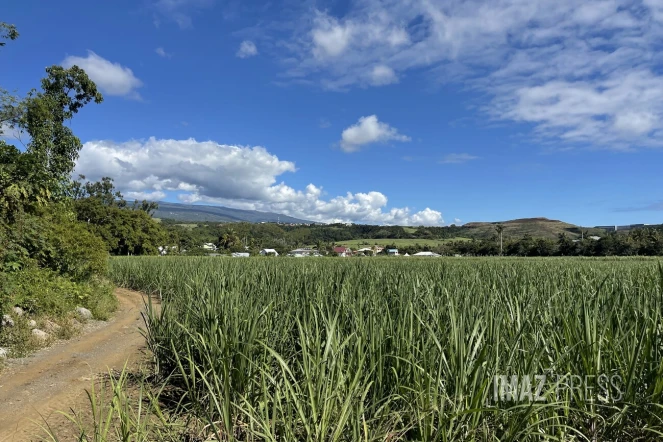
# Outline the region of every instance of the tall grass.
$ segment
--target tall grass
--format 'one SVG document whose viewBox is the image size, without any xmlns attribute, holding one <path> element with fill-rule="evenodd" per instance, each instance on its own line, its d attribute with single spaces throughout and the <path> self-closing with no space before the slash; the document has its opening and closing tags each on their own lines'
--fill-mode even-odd
<svg viewBox="0 0 663 442">
<path fill-rule="evenodd" d="M 147 337 L 159 371 L 182 391 L 181 406 L 208 423 L 205 436 L 220 440 L 271 441 L 402 441 L 654 440 L 663 437 L 663 322 L 663 270 L 657 261 L 557 259 L 525 260 L 403 260 L 395 259 L 349 260 L 227 259 L 190 257 L 186 258 L 118 258 L 111 261 L 111 276 L 118 285 L 161 295 L 163 302 L 159 313 L 151 308 L 147 316 Z M 494 396 L 496 375 L 546 375 L 559 384 L 546 383 L 545 401 L 510 400 Z M 595 386 L 600 375 L 616 379 L 613 398 L 600 395 Z M 590 394 L 579 388 L 559 388 L 579 377 L 596 389 Z"/>
</svg>

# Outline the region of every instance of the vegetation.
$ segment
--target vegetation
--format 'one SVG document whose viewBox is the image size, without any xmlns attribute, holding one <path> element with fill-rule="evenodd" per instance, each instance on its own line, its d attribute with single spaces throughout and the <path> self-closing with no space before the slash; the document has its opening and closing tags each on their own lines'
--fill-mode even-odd
<svg viewBox="0 0 663 442">
<path fill-rule="evenodd" d="M 498 440 L 652 440 L 663 436 L 663 357 L 662 332 L 663 268 L 657 260 L 599 260 L 566 258 L 558 260 L 465 259 L 413 260 L 382 259 L 362 260 L 298 260 L 276 259 L 232 260 L 208 258 L 137 258 L 113 258 L 110 273 L 116 284 L 158 294 L 164 299 L 159 313 L 151 309 L 147 316 L 147 338 L 159 372 L 178 393 L 180 410 L 203 420 L 205 430 L 198 437 L 216 440 L 389 441 Z M 541 402 L 517 395 L 517 399 L 495 395 L 495 378 L 499 376 L 548 376 Z M 606 392 L 596 387 L 603 374 L 615 382 Z M 575 379 L 582 379 L 591 390 L 568 386 Z"/>
<path fill-rule="evenodd" d="M 119 194 L 108 197 L 113 191 L 112 182 L 106 179 L 99 183 L 71 182 L 71 175 L 82 144 L 72 131 L 68 122 L 90 102 L 101 103 L 103 98 L 85 72 L 76 66 L 66 69 L 60 66 L 49 66 L 39 89 L 30 91 L 24 98 L 17 97 L 0 88 L 0 136 L 6 128 L 19 134 L 17 147 L 0 138 L 0 315 L 10 317 L 0 325 L 0 347 L 9 347 L 11 356 L 21 355 L 37 346 L 30 333 L 29 320 L 39 324 L 48 321 L 54 334 L 64 337 L 73 319 L 73 312 L 76 307 L 87 307 L 97 319 L 106 319 L 117 305 L 111 285 L 104 280 L 107 269 L 109 253 L 136 254 L 158 253 L 155 243 L 166 234 L 148 214 L 156 208 L 151 203 L 134 204 L 134 210 L 122 210 L 126 205 Z M 0 23 L 0 40 L 16 40 L 18 33 L 13 25 Z M 26 314 L 13 313 L 17 306 Z"/>
</svg>

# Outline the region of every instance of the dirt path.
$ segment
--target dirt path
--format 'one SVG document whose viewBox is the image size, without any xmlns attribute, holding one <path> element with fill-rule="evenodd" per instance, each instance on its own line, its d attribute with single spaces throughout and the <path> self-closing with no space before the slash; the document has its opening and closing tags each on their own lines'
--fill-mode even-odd
<svg viewBox="0 0 663 442">
<path fill-rule="evenodd" d="M 0 442 L 35 440 L 34 436 L 41 433 L 37 422 L 43 425 L 43 419 L 50 422 L 63 418 L 57 411 L 65 411 L 84 400 L 86 388 L 90 388 L 92 381 L 97 374 L 107 373 L 110 368 L 121 370 L 126 362 L 135 362 L 143 356 L 144 339 L 137 328 L 144 326 L 140 313 L 143 307 L 143 294 L 119 288 L 116 292 L 120 303 L 118 311 L 108 323 L 99 328 L 70 340 L 40 351 L 28 358 L 12 362 L 0 375 Z"/>
</svg>

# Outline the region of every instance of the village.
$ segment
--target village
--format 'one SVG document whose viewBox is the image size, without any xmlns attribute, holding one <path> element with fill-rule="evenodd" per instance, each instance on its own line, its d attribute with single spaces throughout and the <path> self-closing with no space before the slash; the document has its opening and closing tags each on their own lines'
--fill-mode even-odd
<svg viewBox="0 0 663 442">
<path fill-rule="evenodd" d="M 376 245 L 372 247 L 365 247 L 354 250 L 348 247 L 342 246 L 334 246 L 331 252 L 322 252 L 315 248 L 309 247 L 298 248 L 290 251 L 284 256 L 297 258 L 312 257 L 337 256 L 338 257 L 368 257 L 381 255 L 384 256 L 400 256 L 407 257 L 411 256 L 422 257 L 439 257 L 442 255 L 429 251 L 422 251 L 411 255 L 407 253 L 400 255 L 398 248 L 387 248 Z M 268 248 L 264 248 L 259 251 L 259 256 L 269 256 L 276 257 L 281 256 L 276 249 Z M 216 246 L 211 243 L 207 243 L 202 247 L 211 252 L 208 256 L 224 256 L 217 252 Z M 233 252 L 230 256 L 238 258 L 246 258 L 251 257 L 251 253 L 247 251 L 245 252 Z M 162 255 L 167 254 L 165 249 L 162 249 Z"/>
</svg>

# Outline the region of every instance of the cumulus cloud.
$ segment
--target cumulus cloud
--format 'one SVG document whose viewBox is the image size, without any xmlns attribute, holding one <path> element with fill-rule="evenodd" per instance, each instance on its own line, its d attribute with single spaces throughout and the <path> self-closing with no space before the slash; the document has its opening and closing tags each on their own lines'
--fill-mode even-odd
<svg viewBox="0 0 663 442">
<path fill-rule="evenodd" d="M 173 55 L 165 51 L 165 49 L 161 47 L 157 47 L 155 51 L 160 57 L 165 58 L 171 58 L 172 56 Z"/>
<path fill-rule="evenodd" d="M 252 57 L 258 54 L 258 51 L 256 46 L 252 41 L 246 40 L 241 42 L 240 46 L 236 54 L 237 57 L 242 58 L 247 58 Z"/>
<path fill-rule="evenodd" d="M 297 171 L 294 163 L 280 159 L 262 147 L 249 147 L 219 144 L 211 141 L 201 142 L 194 140 L 166 140 L 151 138 L 147 140 L 121 143 L 106 141 L 93 141 L 85 143 L 78 159 L 75 174 L 81 173 L 93 181 L 105 176 L 113 176 L 116 184 L 129 198 L 148 199 L 162 199 L 167 192 L 176 193 L 181 201 L 191 203 L 199 202 L 251 210 L 271 211 L 305 219 L 322 222 L 357 222 L 406 225 L 441 225 L 444 221 L 440 212 L 429 208 L 416 212 L 406 208 L 388 208 L 388 199 L 384 194 L 374 191 L 347 194 L 328 198 L 321 187 L 311 184 L 300 190 L 292 188 L 279 179 L 281 175 Z"/>
<path fill-rule="evenodd" d="M 340 144 L 342 150 L 346 152 L 354 152 L 359 150 L 364 146 L 375 143 L 382 143 L 390 141 L 398 141 L 405 142 L 410 141 L 409 137 L 401 134 L 394 128 L 385 123 L 379 121 L 376 115 L 372 115 L 359 118 L 357 123 L 347 128 L 342 132 Z"/>
<path fill-rule="evenodd" d="M 446 155 L 443 159 L 438 162 L 444 164 L 459 164 L 478 159 L 480 157 L 465 153 L 451 153 Z"/>
<path fill-rule="evenodd" d="M 424 71 L 437 81 L 458 83 L 481 94 L 486 100 L 480 109 L 491 118 L 525 123 L 533 127 L 535 136 L 578 144 L 616 148 L 663 145 L 663 75 L 659 48 L 663 30 L 663 5 L 660 0 L 415 0 L 408 2 L 367 0 L 351 2 L 343 16 L 315 10 L 285 46 L 291 50 L 290 59 L 296 60 L 288 73 L 294 78 L 319 82 L 324 88 L 341 89 L 391 84 L 408 71 Z"/>
<path fill-rule="evenodd" d="M 88 51 L 87 57 L 72 56 L 68 56 L 63 60 L 62 65 L 67 68 L 76 65 L 84 70 L 88 75 L 104 93 L 108 95 L 123 96 L 129 98 L 139 99 L 140 95 L 137 91 L 143 84 L 133 73 L 131 69 L 118 63 L 113 63 L 96 54 L 92 51 Z"/>
</svg>

